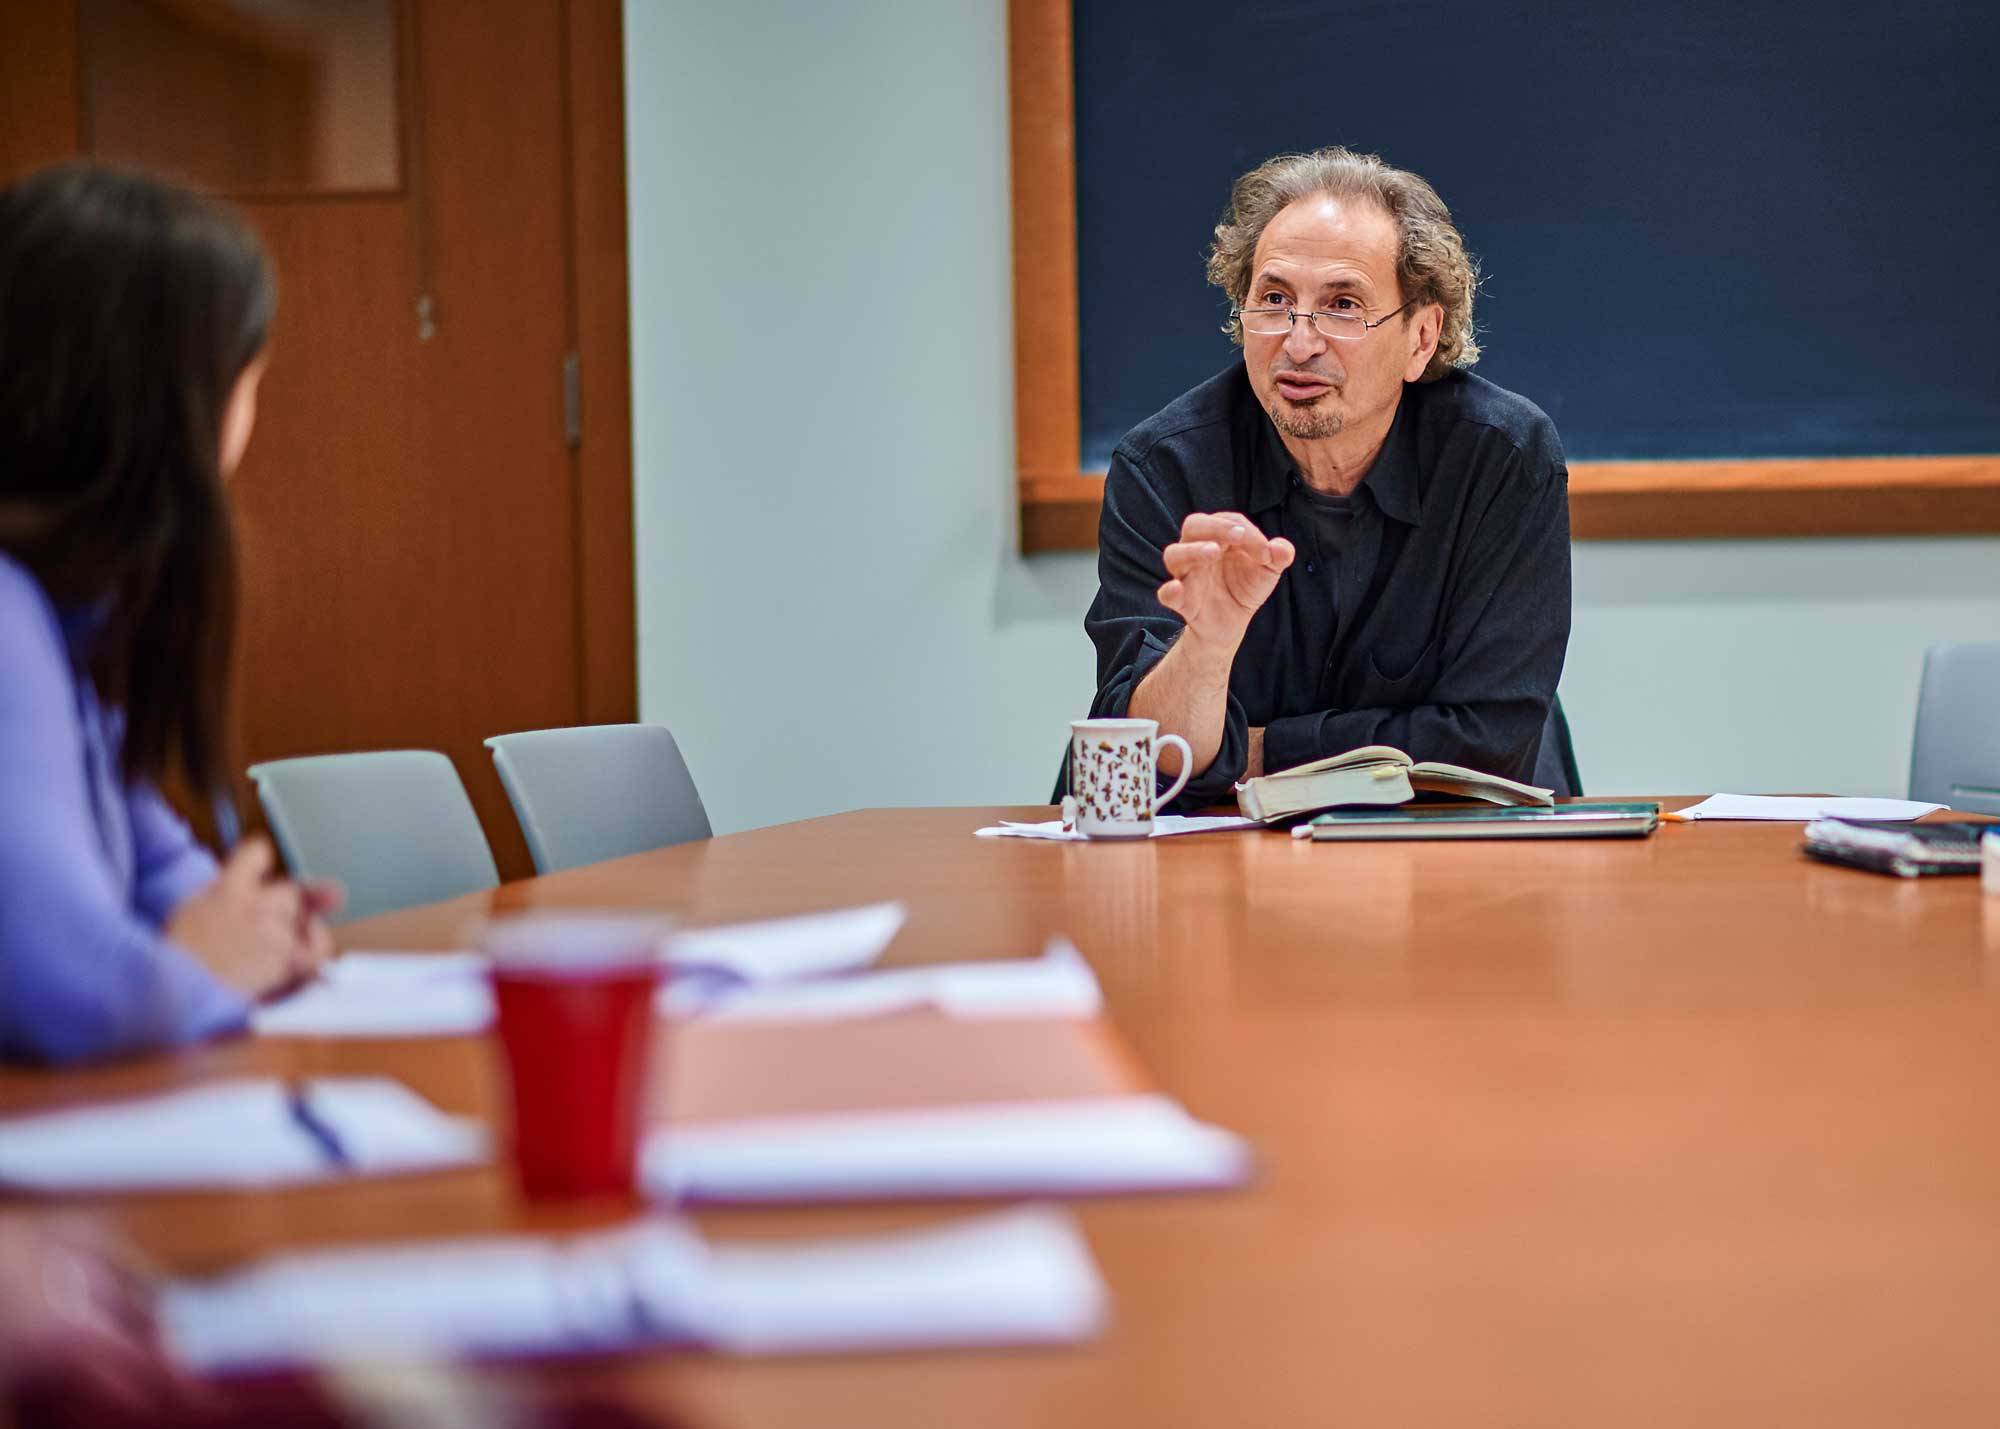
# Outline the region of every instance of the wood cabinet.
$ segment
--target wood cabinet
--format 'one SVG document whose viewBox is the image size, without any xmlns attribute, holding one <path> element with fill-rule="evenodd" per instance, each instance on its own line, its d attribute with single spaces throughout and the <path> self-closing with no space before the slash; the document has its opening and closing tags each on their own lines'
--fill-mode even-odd
<svg viewBox="0 0 2000 1429">
<path fill-rule="evenodd" d="M 465 778 L 506 877 L 530 871 L 517 828 L 480 740 L 510 730 L 636 717 L 624 188 L 622 34 L 617 0 L 404 0 L 394 5 L 397 154 L 386 184 L 315 183 L 301 160 L 271 160 L 270 181 L 216 185 L 262 232 L 279 272 L 280 300 L 256 435 L 232 486 L 244 558 L 237 685 L 243 761 L 388 746 L 442 749 Z M 7 6 L 0 31 L 0 179 L 101 147 L 94 133 L 88 47 L 116 25 L 143 26 L 149 42 L 239 8 L 188 0 Z M 184 83 L 242 83 L 243 37 L 232 35 L 234 65 L 186 65 Z M 291 115 L 298 107 L 267 97 L 264 107 Z M 285 53 L 274 86 L 300 63 Z M 131 114 L 105 132 L 131 135 Z"/>
</svg>

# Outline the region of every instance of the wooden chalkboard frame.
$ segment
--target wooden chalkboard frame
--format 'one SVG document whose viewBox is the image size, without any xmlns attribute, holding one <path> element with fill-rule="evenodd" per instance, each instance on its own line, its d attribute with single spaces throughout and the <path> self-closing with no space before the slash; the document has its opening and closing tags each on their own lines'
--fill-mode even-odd
<svg viewBox="0 0 2000 1429">
<path fill-rule="evenodd" d="M 1018 490 L 1022 552 L 1095 549 L 1103 473 L 1081 469 L 1072 0 L 1009 0 L 1009 32 Z M 1993 455 L 1576 463 L 1570 471 L 1571 532 L 1580 539 L 1625 539 L 2000 532 L 2000 454 Z"/>
</svg>

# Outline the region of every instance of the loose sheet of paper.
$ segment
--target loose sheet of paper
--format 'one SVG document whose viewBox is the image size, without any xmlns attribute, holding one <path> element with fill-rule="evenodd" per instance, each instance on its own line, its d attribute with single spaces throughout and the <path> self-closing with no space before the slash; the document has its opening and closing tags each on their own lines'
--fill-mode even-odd
<svg viewBox="0 0 2000 1429">
<path fill-rule="evenodd" d="M 300 1086 L 313 1120 L 340 1147 L 338 1158 L 306 1127 L 293 1106 L 291 1089 L 274 1078 L 229 1080 L 137 1099 L 20 1117 L 0 1122 L 0 1182 L 43 1191 L 130 1190 L 274 1185 L 477 1164 L 487 1158 L 487 1132 L 476 1122 L 447 1115 L 399 1082 L 385 1078 L 318 1078 Z"/>
<path fill-rule="evenodd" d="M 1737 820 L 1808 821 L 1822 817 L 1911 821 L 1946 807 L 1940 804 L 1896 799 L 1842 797 L 1763 796 L 1720 793 L 1665 817 L 1683 821 L 1710 819 Z"/>
<path fill-rule="evenodd" d="M 281 1001 L 254 1009 L 251 1027 L 261 1035 L 378 1038 L 475 1035 L 491 1027 L 494 1010 L 484 957 L 476 952 L 426 953 L 352 950 L 329 963 L 318 978 Z M 872 963 L 891 942 L 907 916 L 903 904 L 888 902 L 819 914 L 690 930 L 671 939 L 663 956 L 684 981 L 678 994 L 670 987 L 663 997 L 717 995 L 752 985 L 852 971 Z"/>
<path fill-rule="evenodd" d="M 250 1022 L 255 1032 L 270 1036 L 363 1037 L 379 1038 L 476 1035 L 490 1026 L 495 1015 L 485 956 L 475 952 L 426 953 L 352 950 L 327 963 L 318 977 L 280 1001 L 254 1008 Z"/>
<path fill-rule="evenodd" d="M 1219 831 L 1262 827 L 1258 821 L 1240 816 L 1199 816 L 1161 815 L 1156 817 L 1150 839 Z M 1030 823 L 1003 820 L 1001 824 L 976 830 L 976 836 L 988 838 L 1007 837 L 1072 842 L 1090 841 L 1080 830 L 1065 830 L 1060 820 Z"/>
<path fill-rule="evenodd" d="M 887 902 L 832 912 L 682 931 L 668 939 L 667 961 L 678 969 L 697 969 L 723 973 L 746 982 L 763 982 L 819 976 L 871 965 L 889 945 L 908 915 L 900 902 Z"/>
<path fill-rule="evenodd" d="M 1075 1341 L 1098 1331 L 1109 1299 L 1087 1247 L 1068 1214 L 1049 1208 L 1025 1208 L 908 1232 L 864 1237 L 710 1247 L 685 1224 L 659 1219 L 568 1241 L 528 1236 L 317 1252 L 281 1257 L 216 1280 L 169 1284 L 158 1306 L 167 1342 L 181 1363 L 208 1374 L 351 1361 L 604 1350 L 650 1342 L 697 1342 L 734 1353 L 764 1354 Z"/>
<path fill-rule="evenodd" d="M 1233 1186 L 1247 1178 L 1252 1162 L 1241 1138 L 1193 1119 L 1175 1100 L 1158 1094 L 1044 1102 L 765 1118 L 660 1128 L 650 1133 L 642 1150 L 642 1181 L 655 1198 L 692 1202 L 804 1202 L 887 1197 L 1078 1194 Z"/>
<path fill-rule="evenodd" d="M 1080 1341 L 1098 1332 L 1106 1317 L 1110 1298 L 1074 1221 L 1067 1213 L 1046 1207 L 1028 1207 L 898 1235 L 794 1244 L 751 1243 L 711 1248 L 707 1299 L 690 1314 L 704 1341 L 735 1354 L 765 1354 Z"/>
<path fill-rule="evenodd" d="M 998 960 L 899 968 L 783 983 L 712 988 L 699 984 L 675 984 L 663 989 L 661 1007 L 664 1014 L 723 1020 L 815 1020 L 875 1016 L 929 1005 L 958 1018 L 1027 1017 L 1091 1018 L 1102 1008 L 1102 992 L 1091 968 L 1071 942 L 1059 937 L 1051 939 L 1041 958 Z"/>
<path fill-rule="evenodd" d="M 424 1360 L 471 1352 L 528 1354 L 560 1347 L 607 1347 L 631 1332 L 631 1312 L 617 1286 L 608 1297 L 548 1240 L 521 1237 L 319 1252 L 280 1257 L 210 1282 L 184 1281 L 164 1286 L 156 1311 L 174 1356 L 192 1370 L 210 1373 L 360 1359 Z"/>
<path fill-rule="evenodd" d="M 672 978 L 660 991 L 658 1007 L 662 1016 L 750 1020 L 819 1019 L 874 1016 L 928 1005 L 956 1017 L 1091 1017 L 1102 1008 L 1102 992 L 1088 964 L 1068 939 L 1052 938 L 1040 958 L 976 961 L 761 982 L 695 975 Z M 252 1015 L 256 1031 L 271 1036 L 392 1037 L 475 1035 L 492 1025 L 493 1005 L 482 956 L 474 953 L 349 952 L 328 965 L 321 980 Z M 876 920 L 870 936 L 879 941 L 886 921 L 868 910 Z M 861 945 L 844 932 L 849 950 Z"/>
</svg>

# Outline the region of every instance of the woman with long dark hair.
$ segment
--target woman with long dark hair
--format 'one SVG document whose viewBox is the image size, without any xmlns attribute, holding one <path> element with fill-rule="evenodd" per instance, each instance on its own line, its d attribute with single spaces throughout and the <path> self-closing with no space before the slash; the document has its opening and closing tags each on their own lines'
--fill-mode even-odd
<svg viewBox="0 0 2000 1429">
<path fill-rule="evenodd" d="M 153 179 L 81 164 L 45 171 L 0 191 L 0 1058 L 64 1061 L 195 1040 L 242 1026 L 251 1001 L 310 974 L 331 950 L 321 915 L 334 895 L 274 877 L 265 841 L 246 841 L 220 868 L 156 791 L 167 777 L 228 807 L 228 693 L 237 571 L 223 485 L 248 441 L 276 290 L 255 235 L 221 208 Z"/>
</svg>

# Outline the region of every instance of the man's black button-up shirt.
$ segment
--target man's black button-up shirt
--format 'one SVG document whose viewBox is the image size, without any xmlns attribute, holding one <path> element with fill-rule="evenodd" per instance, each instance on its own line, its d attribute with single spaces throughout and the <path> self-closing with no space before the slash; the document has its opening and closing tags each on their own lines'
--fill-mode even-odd
<svg viewBox="0 0 2000 1429">
<path fill-rule="evenodd" d="M 1224 741 L 1212 765 L 1192 778 L 1177 805 L 1187 808 L 1226 801 L 1245 768 L 1249 727 L 1264 726 L 1264 767 L 1275 771 L 1373 742 L 1515 778 L 1531 779 L 1545 721 L 1562 671 L 1571 617 L 1567 467 L 1553 423 L 1532 403 L 1465 371 L 1404 387 L 1394 424 L 1377 459 L 1352 497 L 1339 550 L 1328 550 L 1329 513 L 1318 509 L 1238 361 L 1133 430 L 1117 448 L 1107 473 L 1099 540 L 1100 590 L 1084 622 L 1099 656 L 1093 716 L 1124 716 L 1133 691 L 1166 652 L 1183 625 L 1154 595 L 1167 576 L 1161 554 L 1191 512 L 1241 511 L 1268 536 L 1291 539 L 1299 554 L 1250 623 L 1232 667 Z"/>
</svg>

